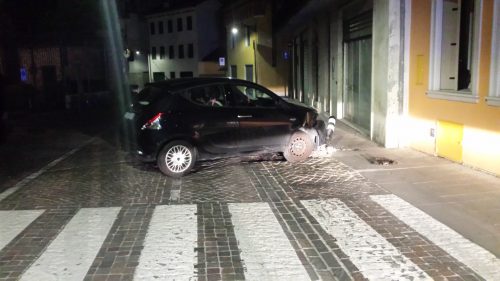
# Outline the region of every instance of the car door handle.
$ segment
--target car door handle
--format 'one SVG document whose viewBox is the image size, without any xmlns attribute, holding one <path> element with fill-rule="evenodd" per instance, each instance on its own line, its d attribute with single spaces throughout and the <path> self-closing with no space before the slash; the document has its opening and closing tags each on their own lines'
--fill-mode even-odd
<svg viewBox="0 0 500 281">
<path fill-rule="evenodd" d="M 254 116 L 250 115 L 237 115 L 238 118 L 251 118 Z"/>
</svg>

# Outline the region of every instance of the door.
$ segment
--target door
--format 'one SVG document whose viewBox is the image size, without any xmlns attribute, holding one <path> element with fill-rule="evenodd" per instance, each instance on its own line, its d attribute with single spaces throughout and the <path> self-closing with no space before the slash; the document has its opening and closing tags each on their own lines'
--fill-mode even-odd
<svg viewBox="0 0 500 281">
<path fill-rule="evenodd" d="M 284 145 L 290 135 L 292 124 L 295 119 L 278 107 L 277 97 L 265 89 L 251 84 L 234 83 L 227 86 L 229 92 L 233 101 L 233 105 L 236 110 L 239 126 L 239 135 L 238 146 L 241 151 L 245 151 L 266 150 L 264 149 L 274 150 Z"/>
<path fill-rule="evenodd" d="M 344 59 L 345 63 L 344 76 L 344 118 L 363 131 L 369 134 L 371 125 L 371 79 L 372 57 L 372 40 L 371 36 L 372 30 L 372 11 L 369 11 L 344 22 Z"/>
<path fill-rule="evenodd" d="M 245 65 L 245 80 L 252 82 L 253 82 L 253 65 Z"/>
<path fill-rule="evenodd" d="M 235 65 L 231 65 L 230 68 L 230 77 L 233 78 L 237 78 L 237 66 Z"/>
<path fill-rule="evenodd" d="M 346 44 L 346 61 L 347 59 L 345 77 L 345 95 L 344 106 L 345 118 L 365 131 L 370 132 L 371 112 L 371 60 L 372 62 L 371 52 L 372 40 L 371 39 L 366 39 L 353 41 Z"/>
<path fill-rule="evenodd" d="M 41 66 L 42 74 L 43 90 L 46 100 L 50 105 L 54 106 L 58 103 L 62 101 L 62 97 L 58 94 L 57 79 L 56 68 L 54 65 Z"/>
<path fill-rule="evenodd" d="M 222 91 L 222 87 L 217 85 L 209 85 L 193 88 L 186 91 L 185 97 L 195 104 L 189 107 L 190 109 L 184 118 L 192 120 L 191 121 L 182 123 L 190 124 L 191 128 L 186 128 L 187 131 L 192 130 L 192 134 L 198 148 L 202 153 L 217 154 L 227 154 L 233 152 L 237 149 L 237 139 L 239 135 L 237 118 L 235 109 L 228 106 Z"/>
</svg>

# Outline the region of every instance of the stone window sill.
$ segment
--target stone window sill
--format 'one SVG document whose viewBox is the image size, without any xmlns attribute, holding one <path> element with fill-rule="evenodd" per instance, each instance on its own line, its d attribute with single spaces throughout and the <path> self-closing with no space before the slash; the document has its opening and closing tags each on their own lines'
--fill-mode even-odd
<svg viewBox="0 0 500 281">
<path fill-rule="evenodd" d="M 451 101 L 455 101 L 469 103 L 478 103 L 480 98 L 476 95 L 472 94 L 472 92 L 468 91 L 452 91 L 434 90 L 430 90 L 426 93 L 429 98 L 447 100 Z"/>
<path fill-rule="evenodd" d="M 490 96 L 489 96 L 485 98 L 488 105 L 493 106 L 500 106 L 500 97 Z"/>
</svg>

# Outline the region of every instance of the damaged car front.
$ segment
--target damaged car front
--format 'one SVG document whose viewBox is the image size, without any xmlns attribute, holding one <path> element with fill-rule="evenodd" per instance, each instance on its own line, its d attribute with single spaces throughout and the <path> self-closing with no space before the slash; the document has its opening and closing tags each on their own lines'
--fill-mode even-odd
<svg viewBox="0 0 500 281">
<path fill-rule="evenodd" d="M 291 111 L 295 112 L 299 126 L 298 130 L 305 132 L 309 136 L 313 143 L 313 150 L 318 150 L 322 146 L 327 145 L 328 141 L 332 138 L 335 128 L 336 120 L 336 116 L 330 116 L 327 118 L 323 118 L 319 115 L 317 110 L 297 100 L 286 97 L 281 97 L 283 101 L 283 105 Z"/>
</svg>

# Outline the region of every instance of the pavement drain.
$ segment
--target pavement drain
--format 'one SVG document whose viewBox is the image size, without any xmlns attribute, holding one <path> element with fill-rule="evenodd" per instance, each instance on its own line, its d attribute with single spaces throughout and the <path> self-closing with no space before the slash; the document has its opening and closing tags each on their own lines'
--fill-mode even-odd
<svg viewBox="0 0 500 281">
<path fill-rule="evenodd" d="M 372 164 L 377 165 L 382 165 L 384 166 L 397 164 L 398 163 L 394 160 L 384 157 L 366 156 L 362 156 L 366 159 Z"/>
</svg>

